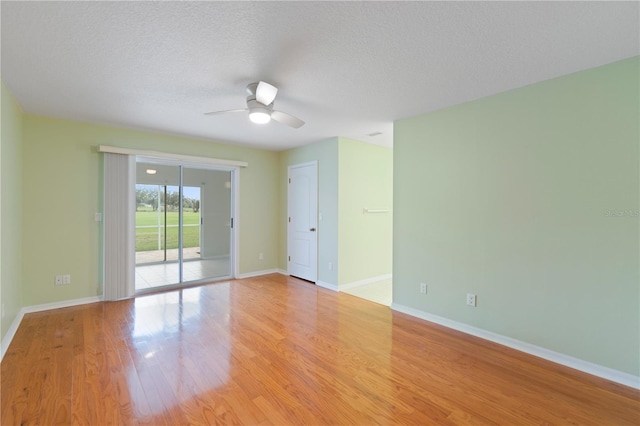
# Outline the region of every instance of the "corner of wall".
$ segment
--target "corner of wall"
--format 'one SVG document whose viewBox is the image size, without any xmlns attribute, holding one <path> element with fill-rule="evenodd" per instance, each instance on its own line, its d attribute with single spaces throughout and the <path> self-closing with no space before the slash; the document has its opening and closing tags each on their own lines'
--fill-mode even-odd
<svg viewBox="0 0 640 426">
<path fill-rule="evenodd" d="M 287 229 L 286 223 L 287 201 L 287 192 L 286 179 L 289 166 L 312 161 L 318 161 L 318 203 L 319 211 L 324 216 L 319 224 L 318 259 L 318 281 L 325 282 L 337 286 L 337 279 L 338 249 L 337 245 L 338 237 L 338 202 L 337 198 L 338 188 L 338 151 L 339 137 L 333 137 L 321 141 L 280 152 L 280 225 L 280 268 L 286 271 Z M 334 267 L 331 271 L 325 266 L 331 263 Z"/>
<path fill-rule="evenodd" d="M 338 191 L 339 229 L 339 267 L 338 281 L 340 288 L 348 288 L 362 282 L 366 282 L 390 275 L 392 271 L 392 237 L 393 229 L 392 214 L 393 192 L 393 149 L 346 138 L 339 138 L 339 187 Z"/>
<path fill-rule="evenodd" d="M 22 200 L 23 146 L 23 112 L 4 82 L 0 82 L 1 112 L 2 125 L 0 139 L 0 235 L 2 235 L 0 249 L 0 299 L 1 303 L 0 338 L 8 337 L 9 331 L 14 327 L 23 303 L 22 288 L 22 218 L 23 204 Z"/>
</svg>

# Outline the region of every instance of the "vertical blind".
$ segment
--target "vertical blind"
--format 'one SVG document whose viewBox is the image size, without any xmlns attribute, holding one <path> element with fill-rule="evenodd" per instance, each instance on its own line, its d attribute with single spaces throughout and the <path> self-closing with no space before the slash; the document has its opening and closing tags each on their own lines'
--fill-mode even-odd
<svg viewBox="0 0 640 426">
<path fill-rule="evenodd" d="M 104 299 L 113 301 L 133 296 L 135 291 L 135 169 L 135 156 L 131 155 L 104 153 L 104 215 L 103 219 L 104 227 Z"/>
</svg>

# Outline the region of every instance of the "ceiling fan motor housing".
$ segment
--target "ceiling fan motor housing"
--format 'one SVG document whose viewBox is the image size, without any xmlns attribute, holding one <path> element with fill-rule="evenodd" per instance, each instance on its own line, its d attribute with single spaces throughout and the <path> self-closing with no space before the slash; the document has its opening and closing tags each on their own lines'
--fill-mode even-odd
<svg viewBox="0 0 640 426">
<path fill-rule="evenodd" d="M 253 103 L 258 106 L 269 107 L 271 111 L 273 107 L 273 101 L 267 105 L 257 100 L 257 94 L 256 96 L 257 91 L 258 83 L 252 83 L 247 86 L 247 91 L 248 95 L 246 101 L 247 101 L 247 105 L 251 110 Z"/>
<path fill-rule="evenodd" d="M 257 90 L 258 83 L 257 82 L 255 83 L 251 83 L 247 85 L 246 89 L 249 96 L 249 97 L 253 96 L 254 100 Z"/>
<path fill-rule="evenodd" d="M 257 89 L 259 83 L 252 83 L 247 86 L 248 95 L 246 99 L 250 117 L 255 123 L 263 124 L 269 121 L 273 110 L 273 101 L 268 105 L 263 104 L 256 99 L 256 95 Z"/>
<path fill-rule="evenodd" d="M 273 102 L 269 105 L 265 105 L 257 101 L 253 95 L 253 97 L 249 96 L 247 99 L 247 106 L 250 113 L 257 112 L 262 112 L 270 115 L 273 110 Z"/>
</svg>

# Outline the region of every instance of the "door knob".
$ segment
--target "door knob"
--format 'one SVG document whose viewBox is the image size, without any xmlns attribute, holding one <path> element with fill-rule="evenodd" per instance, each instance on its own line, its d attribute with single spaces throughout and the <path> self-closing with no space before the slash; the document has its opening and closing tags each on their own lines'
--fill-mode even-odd
<svg viewBox="0 0 640 426">
<path fill-rule="evenodd" d="M 312 232 L 315 232 L 316 230 L 316 228 L 310 228 L 311 233 Z"/>
</svg>

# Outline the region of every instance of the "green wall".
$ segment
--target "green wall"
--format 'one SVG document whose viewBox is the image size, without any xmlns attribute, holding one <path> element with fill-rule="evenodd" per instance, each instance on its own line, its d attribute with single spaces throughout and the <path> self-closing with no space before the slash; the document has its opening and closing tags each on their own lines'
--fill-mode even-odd
<svg viewBox="0 0 640 426">
<path fill-rule="evenodd" d="M 279 172 L 278 153 L 185 138 L 25 115 L 23 128 L 24 152 L 23 181 L 24 185 L 23 244 L 23 304 L 27 306 L 98 295 L 102 293 L 101 276 L 101 223 L 94 222 L 94 213 L 102 211 L 102 155 L 97 152 L 97 145 L 110 145 L 128 148 L 228 159 L 249 162 L 249 167 L 240 170 L 240 196 L 239 235 L 240 245 L 239 268 L 241 274 L 277 268 L 278 258 L 278 182 Z M 71 274 L 72 285 L 54 287 L 53 278 L 59 274 Z M 264 260 L 259 260 L 260 252 L 264 253 Z"/>
<path fill-rule="evenodd" d="M 393 150 L 340 137 L 335 137 L 320 142 L 281 152 L 280 208 L 283 213 L 280 222 L 280 269 L 287 270 L 287 171 L 288 166 L 318 160 L 318 210 L 323 216 L 319 221 L 318 248 L 318 280 L 334 287 L 391 273 L 392 265 L 392 214 L 363 214 L 363 208 L 391 208 L 392 201 L 393 163 Z"/>
<path fill-rule="evenodd" d="M 392 149 L 343 138 L 339 138 L 339 220 L 338 235 L 339 269 L 338 284 L 343 285 L 392 273 L 392 219 L 393 185 L 393 153 Z M 363 213 L 363 208 L 374 209 L 389 209 L 390 213 Z"/>
<path fill-rule="evenodd" d="M 97 151 L 97 145 L 112 145 L 120 147 L 223 158 L 249 162 L 249 167 L 240 172 L 240 274 L 280 268 L 286 271 L 286 175 L 288 165 L 317 160 L 319 168 L 319 212 L 323 214 L 319 226 L 318 279 L 333 286 L 391 273 L 391 214 L 363 216 L 362 209 L 365 205 L 391 207 L 392 150 L 338 137 L 279 153 L 177 137 L 41 117 L 24 115 L 24 161 L 13 161 L 16 166 L 23 164 L 23 215 L 22 236 L 17 242 L 23 244 L 22 296 L 25 306 L 96 296 L 102 294 L 102 250 L 101 223 L 94 222 L 94 213 L 102 211 L 102 156 Z M 73 282 L 67 286 L 53 286 L 53 276 L 70 273 Z"/>
<path fill-rule="evenodd" d="M 21 287 L 22 279 L 22 215 L 23 211 L 22 174 L 22 126 L 23 114 L 5 84 L 1 82 L 1 100 L 0 185 L 0 234 L 1 238 L 0 257 L 0 303 L 4 307 L 2 316 L 0 320 L 0 337 L 4 338 L 7 331 L 22 307 Z"/>
<path fill-rule="evenodd" d="M 637 57 L 394 123 L 394 304 L 407 306 L 638 376 L 640 372 L 639 199 L 639 61 Z M 465 306 L 466 292 L 478 294 L 477 308 Z M 428 295 L 418 294 L 419 281 L 429 283 Z"/>
<path fill-rule="evenodd" d="M 318 280 L 333 285 L 338 285 L 338 214 L 338 138 L 332 138 L 301 147 L 280 152 L 280 201 L 279 208 L 281 213 L 279 222 L 280 226 L 279 245 L 280 249 L 279 268 L 286 271 L 288 269 L 287 262 L 287 186 L 288 166 L 313 161 L 318 161 L 318 210 L 322 215 L 322 220 L 318 220 Z M 329 270 L 329 262 L 334 266 Z"/>
</svg>

